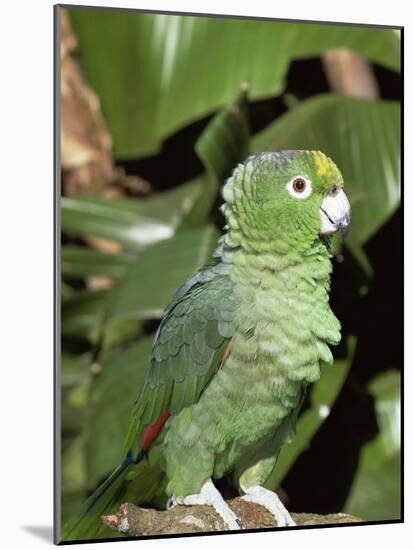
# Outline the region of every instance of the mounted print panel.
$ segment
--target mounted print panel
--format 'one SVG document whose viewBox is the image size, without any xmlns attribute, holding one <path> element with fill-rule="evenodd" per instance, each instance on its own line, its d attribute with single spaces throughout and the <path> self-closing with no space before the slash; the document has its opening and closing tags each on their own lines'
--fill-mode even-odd
<svg viewBox="0 0 414 550">
<path fill-rule="evenodd" d="M 65 543 L 287 529 L 402 521 L 401 452 L 402 299 L 401 119 L 401 28 L 302 21 L 249 18 L 61 5 L 55 8 L 57 197 L 60 318 L 58 322 L 56 380 L 55 543 Z"/>
</svg>

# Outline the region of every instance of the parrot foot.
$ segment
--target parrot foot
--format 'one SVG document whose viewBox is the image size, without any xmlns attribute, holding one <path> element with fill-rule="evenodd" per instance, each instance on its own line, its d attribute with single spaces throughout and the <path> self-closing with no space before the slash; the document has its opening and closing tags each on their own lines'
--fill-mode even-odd
<svg viewBox="0 0 414 550">
<path fill-rule="evenodd" d="M 210 478 L 201 487 L 200 493 L 189 495 L 183 498 L 173 497 L 171 503 L 168 504 L 170 508 L 178 504 L 187 506 L 200 505 L 208 505 L 212 506 L 218 515 L 219 515 L 230 530 L 241 530 L 241 525 L 239 519 L 229 507 L 218 490 L 216 488 Z"/>
<path fill-rule="evenodd" d="M 242 489 L 245 494 L 241 499 L 258 504 L 266 508 L 276 519 L 278 527 L 295 526 L 296 524 L 285 507 L 280 500 L 276 493 L 260 486 L 245 487 L 241 486 Z"/>
</svg>

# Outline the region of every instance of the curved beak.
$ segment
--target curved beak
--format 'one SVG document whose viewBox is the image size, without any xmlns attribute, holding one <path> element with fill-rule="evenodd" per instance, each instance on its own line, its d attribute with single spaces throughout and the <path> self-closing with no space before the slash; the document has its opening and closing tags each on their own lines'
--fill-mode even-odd
<svg viewBox="0 0 414 550">
<path fill-rule="evenodd" d="M 320 210 L 320 217 L 321 221 L 320 228 L 320 234 L 332 234 L 339 230 L 344 238 L 348 232 L 351 220 L 351 209 L 350 204 L 346 195 L 342 189 L 336 188 L 324 197 Z"/>
</svg>

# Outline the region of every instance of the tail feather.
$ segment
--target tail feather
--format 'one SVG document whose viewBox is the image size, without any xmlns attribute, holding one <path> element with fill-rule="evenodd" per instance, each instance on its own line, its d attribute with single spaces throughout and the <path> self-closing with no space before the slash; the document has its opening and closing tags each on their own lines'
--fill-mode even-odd
<svg viewBox="0 0 414 550">
<path fill-rule="evenodd" d="M 123 501 L 132 502 L 136 504 L 149 504 L 165 508 L 166 500 L 166 476 L 159 463 L 160 457 L 160 447 L 155 447 L 148 453 L 139 450 L 134 458 L 132 450 L 129 451 L 123 463 L 115 469 L 112 473 L 95 491 L 84 504 L 79 515 L 71 519 L 64 525 L 61 535 L 61 541 L 77 541 L 93 539 L 95 540 L 120 537 L 120 533 L 113 531 L 102 523 L 101 516 L 115 511 Z"/>
</svg>

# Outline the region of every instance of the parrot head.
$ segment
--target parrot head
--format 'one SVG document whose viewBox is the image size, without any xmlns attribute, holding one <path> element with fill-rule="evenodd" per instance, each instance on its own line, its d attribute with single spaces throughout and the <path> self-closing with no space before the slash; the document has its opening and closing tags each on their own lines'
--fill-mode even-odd
<svg viewBox="0 0 414 550">
<path fill-rule="evenodd" d="M 272 242 L 281 252 L 293 249 L 304 251 L 321 236 L 331 235 L 336 232 L 345 235 L 349 227 L 351 216 L 350 204 L 343 189 L 343 177 L 334 162 L 319 151 L 299 150 L 263 153 L 250 157 L 236 168 L 232 176 L 223 188 L 223 196 L 225 203 L 223 209 L 226 219 L 230 243 L 269 249 Z"/>
</svg>

